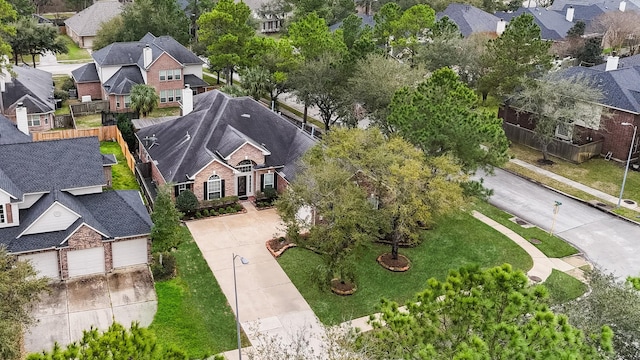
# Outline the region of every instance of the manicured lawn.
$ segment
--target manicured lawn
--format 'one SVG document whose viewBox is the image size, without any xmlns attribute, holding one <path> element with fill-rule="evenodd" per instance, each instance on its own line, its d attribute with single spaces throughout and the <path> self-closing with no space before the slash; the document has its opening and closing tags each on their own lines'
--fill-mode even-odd
<svg viewBox="0 0 640 360">
<path fill-rule="evenodd" d="M 505 212 L 483 201 L 477 201 L 475 205 L 476 210 L 505 226 L 524 238 L 528 240 L 534 238 L 540 240 L 542 244 L 533 244 L 547 256 L 554 258 L 560 258 L 578 253 L 578 250 L 563 240 L 555 236 L 550 235 L 545 231 L 537 227 L 525 228 L 509 220 L 513 215 Z"/>
<path fill-rule="evenodd" d="M 550 300 L 552 305 L 562 304 L 575 299 L 584 294 L 587 290 L 587 285 L 583 283 L 579 280 L 563 272 L 553 269 L 551 274 L 543 284 L 546 286 L 550 294 Z"/>
<path fill-rule="evenodd" d="M 174 345 L 186 351 L 191 359 L 196 358 L 205 358 L 210 355 L 237 348 L 235 320 L 234 314 L 211 271 L 186 227 L 183 227 L 185 241 L 174 254 L 177 260 L 178 276 L 170 281 L 156 282 L 156 290 L 158 297 L 158 310 L 150 327 L 155 333 L 160 343 L 167 345 Z"/>
<path fill-rule="evenodd" d="M 79 47 L 73 41 L 69 36 L 64 35 L 63 38 L 69 52 L 65 54 L 56 54 L 57 61 L 68 61 L 87 60 L 91 60 L 91 57 L 87 50 Z"/>
<path fill-rule="evenodd" d="M 443 281 L 450 269 L 455 269 L 467 264 L 478 264 L 486 268 L 509 262 L 516 268 L 526 271 L 532 267 L 532 261 L 526 252 L 509 239 L 467 214 L 458 214 L 442 220 L 436 229 L 423 232 L 423 243 L 415 248 L 401 249 L 401 253 L 409 257 L 412 262 L 412 269 L 403 273 L 396 273 L 383 269 L 376 261 L 377 256 L 390 250 L 390 246 L 377 244 L 371 246 L 360 253 L 356 267 L 358 289 L 354 295 L 343 297 L 335 295 L 326 289 L 320 290 L 313 280 L 314 269 L 320 264 L 320 256 L 308 250 L 300 248 L 289 249 L 279 259 L 279 263 L 323 323 L 331 325 L 374 313 L 378 310 L 378 304 L 383 297 L 404 303 L 424 288 L 427 279 L 433 277 Z"/>
<path fill-rule="evenodd" d="M 77 116 L 75 117 L 76 127 L 80 129 L 85 128 L 94 128 L 102 126 L 102 121 L 101 114 L 93 114 L 89 115 Z"/>
<path fill-rule="evenodd" d="M 168 107 L 164 108 L 156 108 L 147 116 L 156 118 L 159 117 L 176 116 L 180 115 L 180 107 Z"/>
<path fill-rule="evenodd" d="M 134 175 L 128 166 L 118 143 L 116 142 L 101 142 L 101 153 L 106 154 L 115 154 L 118 162 L 116 165 L 112 166 L 112 188 L 115 190 L 126 190 L 131 189 L 136 190 L 140 190 L 139 186 Z"/>
</svg>

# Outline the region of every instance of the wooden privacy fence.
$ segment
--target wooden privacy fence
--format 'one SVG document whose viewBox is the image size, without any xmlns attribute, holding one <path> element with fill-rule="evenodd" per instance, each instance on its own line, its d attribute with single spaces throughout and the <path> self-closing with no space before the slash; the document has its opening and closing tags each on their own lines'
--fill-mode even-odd
<svg viewBox="0 0 640 360">
<path fill-rule="evenodd" d="M 98 101 L 84 102 L 85 103 L 71 104 L 69 105 L 74 116 L 78 116 L 99 113 L 103 111 L 109 111 L 109 100 L 96 100 Z"/>
<path fill-rule="evenodd" d="M 583 145 L 578 145 L 565 141 L 554 139 L 548 148 L 549 154 L 574 163 L 581 163 L 586 161 L 595 156 L 598 156 L 601 152 L 603 144 L 603 139 Z M 508 139 L 513 142 L 528 146 L 537 150 L 542 149 L 535 135 L 535 132 L 506 122 L 503 122 L 503 128 Z"/>
<path fill-rule="evenodd" d="M 124 140 L 120 131 L 115 125 L 86 129 L 72 129 L 44 132 L 36 132 L 32 133 L 33 141 L 39 141 L 56 140 L 83 137 L 98 137 L 99 141 L 117 141 L 126 160 L 128 166 L 132 172 L 135 171 L 135 159 L 130 152 L 127 144 Z"/>
</svg>

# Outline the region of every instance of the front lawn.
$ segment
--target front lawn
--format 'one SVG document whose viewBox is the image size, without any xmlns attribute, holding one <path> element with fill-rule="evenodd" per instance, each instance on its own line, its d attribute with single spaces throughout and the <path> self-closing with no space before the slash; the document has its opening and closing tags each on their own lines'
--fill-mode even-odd
<svg viewBox="0 0 640 360">
<path fill-rule="evenodd" d="M 69 36 L 63 35 L 62 37 L 67 47 L 68 52 L 65 54 L 56 54 L 57 61 L 71 61 L 90 60 L 92 59 L 90 55 L 86 49 L 81 48 L 75 43 L 73 41 Z"/>
<path fill-rule="evenodd" d="M 153 321 L 149 328 L 155 332 L 159 343 L 167 345 L 174 345 L 186 351 L 190 358 L 205 358 L 211 355 L 237 348 L 235 316 L 210 269 L 188 230 L 184 226 L 184 241 L 177 251 L 173 252 L 176 258 L 178 271 L 176 278 L 166 281 L 156 283 L 156 290 L 158 298 L 158 309 Z"/>
<path fill-rule="evenodd" d="M 321 262 L 320 257 L 311 251 L 300 248 L 289 249 L 278 259 L 281 266 L 323 323 L 331 325 L 377 312 L 380 301 L 383 297 L 403 303 L 412 298 L 414 294 L 422 290 L 428 278 L 433 277 L 443 281 L 449 270 L 470 264 L 478 264 L 483 267 L 490 267 L 510 263 L 516 268 L 527 272 L 532 266 L 532 261 L 528 254 L 512 241 L 468 214 L 462 213 L 443 219 L 437 228 L 423 233 L 424 242 L 415 248 L 401 249 L 401 253 L 409 257 L 413 267 L 405 273 L 394 273 L 384 269 L 376 262 L 377 255 L 390 251 L 390 246 L 375 244 L 362 251 L 356 266 L 358 289 L 354 295 L 343 297 L 335 295 L 326 289 L 320 290 L 313 280 L 313 271 Z"/>
<path fill-rule="evenodd" d="M 112 166 L 112 188 L 115 190 L 140 190 L 139 186 L 133 173 L 128 166 L 118 143 L 106 141 L 107 142 L 101 142 L 100 149 L 102 154 L 115 154 L 118 163 Z"/>
<path fill-rule="evenodd" d="M 563 240 L 555 236 L 550 235 L 545 231 L 537 227 L 525 228 L 509 220 L 514 216 L 499 209 L 483 201 L 477 201 L 475 205 L 475 209 L 483 214 L 513 231 L 527 240 L 536 239 L 540 240 L 541 244 L 532 244 L 548 257 L 555 258 L 560 258 L 579 253 L 578 250 Z"/>
<path fill-rule="evenodd" d="M 551 274 L 543 284 L 546 286 L 549 291 L 551 305 L 557 305 L 562 304 L 575 299 L 584 294 L 587 290 L 587 285 L 575 278 L 565 273 L 555 269 L 553 269 Z"/>
</svg>

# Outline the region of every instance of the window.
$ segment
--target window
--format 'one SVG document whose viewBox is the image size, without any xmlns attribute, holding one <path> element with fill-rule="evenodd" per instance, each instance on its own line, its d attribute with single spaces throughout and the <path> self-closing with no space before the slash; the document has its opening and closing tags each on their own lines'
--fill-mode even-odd
<svg viewBox="0 0 640 360">
<path fill-rule="evenodd" d="M 130 108 L 131 103 L 131 99 L 129 95 L 125 95 L 127 96 L 124 96 L 124 107 L 126 108 Z"/>
<path fill-rule="evenodd" d="M 572 124 L 559 123 L 556 129 L 555 135 L 559 138 L 565 140 L 571 140 L 572 138 Z"/>
<path fill-rule="evenodd" d="M 6 205 L 2 204 L 0 206 L 0 223 L 5 223 L 6 221 L 5 210 L 5 206 Z"/>
<path fill-rule="evenodd" d="M 172 102 L 176 101 L 174 99 L 174 91 L 172 90 L 167 90 L 167 100 L 168 102 Z"/>
<path fill-rule="evenodd" d="M 162 81 L 166 81 L 167 72 L 168 71 L 162 70 L 160 71 L 159 72 L 159 80 Z"/>
<path fill-rule="evenodd" d="M 252 161 L 250 160 L 244 160 L 240 162 L 236 168 L 239 172 L 251 172 L 252 170 Z"/>
<path fill-rule="evenodd" d="M 119 96 L 116 96 L 116 109 L 119 109 L 121 105 L 120 98 Z"/>
<path fill-rule="evenodd" d="M 188 189 L 187 184 L 179 184 L 178 187 L 178 195 L 179 195 L 183 192 Z"/>
<path fill-rule="evenodd" d="M 379 201 L 378 197 L 373 194 L 371 194 L 370 197 L 367 198 L 367 201 L 372 205 L 374 209 L 379 209 Z"/>
<path fill-rule="evenodd" d="M 174 90 L 175 96 L 175 101 L 181 101 L 182 90 L 180 89 L 176 90 Z"/>
<path fill-rule="evenodd" d="M 175 80 L 180 80 L 181 78 L 181 71 L 180 69 L 176 69 L 175 71 L 174 69 L 174 76 Z"/>
<path fill-rule="evenodd" d="M 166 103 L 167 101 L 167 91 L 165 90 L 161 90 L 160 93 L 160 102 L 162 103 Z"/>
<path fill-rule="evenodd" d="M 39 126 L 41 125 L 40 116 L 39 114 L 35 115 L 29 115 L 28 120 L 28 126 Z"/>
<path fill-rule="evenodd" d="M 177 90 L 161 90 L 160 93 L 160 102 L 163 103 L 181 101 L 181 91 L 183 91 L 179 89 Z"/>
<path fill-rule="evenodd" d="M 214 199 L 218 199 L 222 197 L 222 182 L 219 176 L 217 175 L 212 175 L 209 179 L 207 183 L 207 199 L 209 200 Z"/>
<path fill-rule="evenodd" d="M 274 173 L 266 173 L 268 174 L 264 174 L 263 187 L 265 189 L 269 188 L 273 189 L 274 187 Z"/>
<path fill-rule="evenodd" d="M 174 69 L 170 70 L 163 70 L 159 71 L 159 77 L 160 81 L 165 81 L 180 80 L 181 78 L 181 70 L 179 69 Z"/>
</svg>

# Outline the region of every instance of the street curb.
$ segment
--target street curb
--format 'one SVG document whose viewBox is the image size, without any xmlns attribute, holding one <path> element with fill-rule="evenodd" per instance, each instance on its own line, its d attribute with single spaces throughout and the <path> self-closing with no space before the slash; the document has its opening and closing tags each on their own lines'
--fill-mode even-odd
<svg viewBox="0 0 640 360">
<path fill-rule="evenodd" d="M 640 226 L 640 222 L 624 217 L 618 214 L 598 206 L 585 200 L 579 198 L 547 185 L 526 176 L 505 168 L 500 168 L 505 171 L 512 174 L 552 191 L 580 202 L 600 211 L 609 214 L 633 224 Z"/>
</svg>

